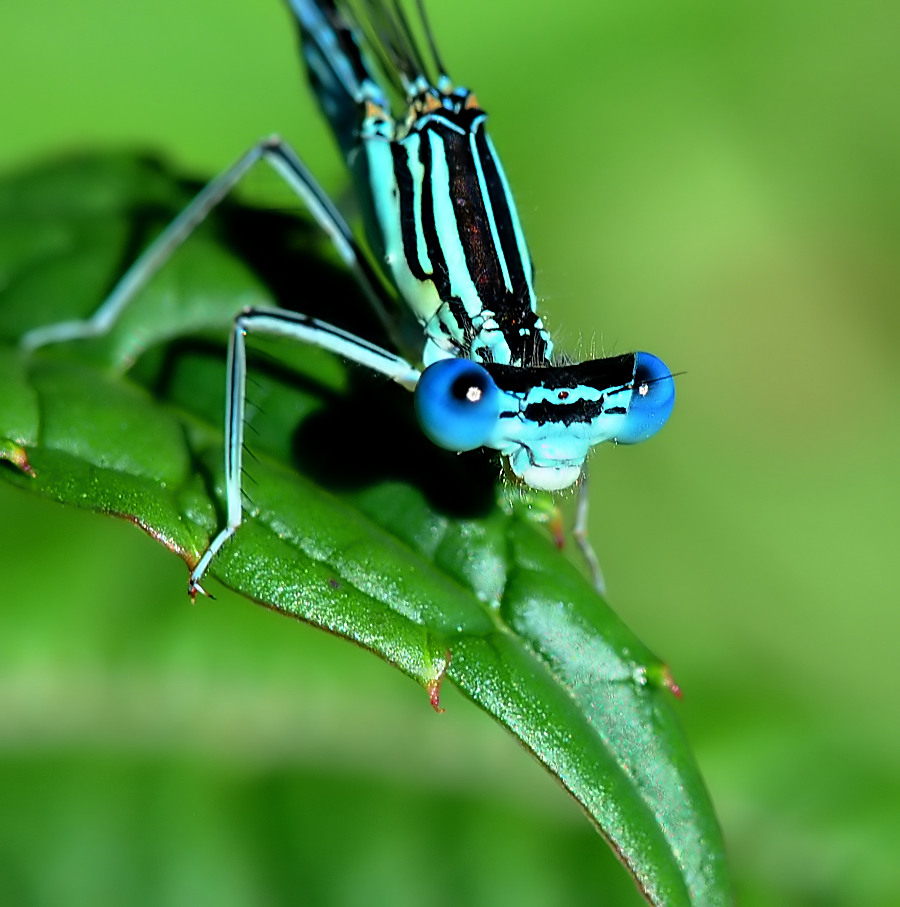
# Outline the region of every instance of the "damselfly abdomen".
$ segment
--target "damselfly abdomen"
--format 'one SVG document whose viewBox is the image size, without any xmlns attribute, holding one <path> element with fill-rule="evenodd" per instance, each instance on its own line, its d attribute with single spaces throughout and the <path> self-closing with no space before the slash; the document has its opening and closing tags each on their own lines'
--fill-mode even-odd
<svg viewBox="0 0 900 907">
<path fill-rule="evenodd" d="M 438 55 L 419 0 L 419 41 L 399 1 L 362 0 L 358 5 L 334 0 L 288 0 L 300 30 L 302 53 L 316 94 L 350 169 L 376 265 L 422 328 L 417 350 L 394 353 L 326 322 L 279 308 L 249 308 L 236 315 L 229 344 L 225 434 L 227 525 L 213 538 L 189 577 L 193 595 L 214 556 L 242 522 L 241 490 L 247 333 L 273 334 L 315 344 L 383 374 L 415 392 L 415 408 L 423 431 L 439 446 L 458 451 L 484 447 L 499 451 L 513 477 L 533 488 L 554 491 L 571 486 L 582 478 L 589 449 L 605 440 L 632 444 L 654 435 L 669 417 L 674 401 L 674 380 L 662 361 L 645 352 L 568 364 L 554 364 L 552 341 L 537 312 L 532 263 L 509 186 L 486 129 L 486 115 L 472 91 L 452 83 Z M 346 222 L 289 145 L 277 137 L 260 142 L 207 186 L 129 269 L 91 319 L 39 328 L 24 337 L 28 347 L 103 333 L 177 247 L 259 159 L 266 159 L 291 185 L 326 232 L 380 314 L 389 323 L 393 302 Z"/>
</svg>

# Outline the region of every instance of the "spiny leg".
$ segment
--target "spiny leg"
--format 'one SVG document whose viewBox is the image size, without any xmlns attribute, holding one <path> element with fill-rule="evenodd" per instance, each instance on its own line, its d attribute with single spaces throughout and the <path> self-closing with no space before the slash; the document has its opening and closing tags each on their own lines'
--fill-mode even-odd
<svg viewBox="0 0 900 907">
<path fill-rule="evenodd" d="M 260 141 L 202 189 L 187 206 L 131 265 L 99 308 L 86 320 L 61 322 L 36 328 L 26 333 L 20 342 L 24 349 L 31 350 L 49 344 L 105 335 L 127 305 L 163 266 L 177 249 L 224 199 L 259 160 L 265 159 L 292 188 L 331 239 L 343 261 L 353 273 L 387 329 L 393 334 L 394 326 L 388 313 L 386 299 L 379 290 L 380 282 L 362 253 L 346 222 L 289 144 L 276 136 Z"/>
<path fill-rule="evenodd" d="M 244 311 L 235 318 L 229 341 L 226 384 L 225 463 L 226 524 L 211 541 L 201 556 L 189 579 L 189 593 L 193 598 L 198 593 L 207 594 L 200 583 L 214 556 L 235 533 L 242 521 L 242 494 L 241 489 L 246 381 L 246 334 L 251 333 L 274 335 L 312 344 L 340 355 L 358 364 L 375 370 L 410 390 L 414 389 L 421 373 L 403 358 L 337 327 L 305 315 L 275 308 L 252 308 Z"/>
<path fill-rule="evenodd" d="M 572 534 L 576 544 L 586 563 L 594 585 L 597 590 L 604 597 L 606 593 L 606 584 L 602 569 L 589 537 L 588 519 L 589 513 L 589 488 L 587 463 L 582 469 L 582 476 L 577 488 L 575 517 Z"/>
</svg>

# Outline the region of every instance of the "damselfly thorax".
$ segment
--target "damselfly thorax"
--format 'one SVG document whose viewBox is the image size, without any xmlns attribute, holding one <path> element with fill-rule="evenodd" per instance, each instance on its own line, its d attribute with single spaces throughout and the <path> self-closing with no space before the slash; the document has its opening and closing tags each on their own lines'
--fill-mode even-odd
<svg viewBox="0 0 900 907">
<path fill-rule="evenodd" d="M 532 263 L 506 177 L 486 129 L 487 116 L 470 90 L 452 89 L 446 79 L 440 89 L 427 84 L 411 99 L 405 116 L 395 120 L 381 104 L 367 99 L 359 132 L 359 146 L 350 156 L 361 198 L 368 196 L 372 221 L 368 236 L 397 290 L 419 320 L 425 334 L 424 365 L 449 356 L 470 358 L 478 362 L 520 366 L 548 366 L 553 344 L 536 311 Z"/>
</svg>

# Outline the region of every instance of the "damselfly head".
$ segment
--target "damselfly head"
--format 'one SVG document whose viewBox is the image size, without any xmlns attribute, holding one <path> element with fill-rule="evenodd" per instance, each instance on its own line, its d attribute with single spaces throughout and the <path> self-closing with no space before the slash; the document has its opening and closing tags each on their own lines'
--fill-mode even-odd
<svg viewBox="0 0 900 907">
<path fill-rule="evenodd" d="M 422 374 L 415 389 L 415 408 L 423 431 L 437 446 L 460 452 L 485 446 L 500 451 L 516 478 L 536 490 L 559 491 L 577 483 L 591 448 L 607 440 L 628 445 L 648 439 L 660 430 L 672 412 L 675 396 L 674 379 L 668 367 L 651 353 L 637 353 L 567 365 L 536 368 L 491 364 L 484 366 L 469 359 L 447 358 L 431 363 Z"/>
</svg>

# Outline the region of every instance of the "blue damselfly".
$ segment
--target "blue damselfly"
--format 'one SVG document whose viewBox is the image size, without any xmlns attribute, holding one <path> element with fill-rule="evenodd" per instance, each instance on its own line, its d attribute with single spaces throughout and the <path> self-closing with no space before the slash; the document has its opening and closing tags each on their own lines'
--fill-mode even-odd
<svg viewBox="0 0 900 907">
<path fill-rule="evenodd" d="M 499 451 L 513 478 L 535 489 L 557 491 L 582 481 L 589 449 L 602 442 L 634 443 L 654 435 L 667 420 L 674 402 L 674 380 L 663 362 L 644 352 L 568 364 L 554 363 L 552 340 L 537 312 L 532 264 L 510 188 L 485 127 L 486 115 L 472 91 L 452 83 L 439 56 L 420 1 L 416 0 L 420 41 L 399 1 L 287 0 L 300 30 L 302 53 L 315 93 L 349 167 L 376 265 L 422 328 L 419 348 L 401 356 L 318 319 L 279 308 L 248 308 L 235 316 L 228 351 L 225 434 L 226 526 L 212 539 L 190 576 L 190 593 L 202 592 L 201 580 L 215 554 L 240 526 L 247 333 L 271 334 L 315 344 L 383 374 L 415 393 L 415 408 L 423 432 L 437 444 L 456 452 L 484 447 Z M 393 301 L 349 226 L 289 144 L 277 137 L 259 142 L 205 188 L 133 264 L 90 320 L 44 326 L 24 338 L 27 348 L 105 333 L 132 299 L 193 230 L 261 158 L 269 162 L 292 187 L 327 234 L 390 329 Z M 583 532 L 586 514 L 582 506 L 578 532 Z"/>
</svg>

